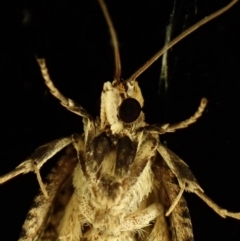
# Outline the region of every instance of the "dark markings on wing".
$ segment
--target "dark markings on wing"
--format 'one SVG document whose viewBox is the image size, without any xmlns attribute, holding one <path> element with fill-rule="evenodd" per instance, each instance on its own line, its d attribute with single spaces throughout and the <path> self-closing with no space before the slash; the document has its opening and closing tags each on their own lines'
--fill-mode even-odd
<svg viewBox="0 0 240 241">
<path fill-rule="evenodd" d="M 46 188 L 49 195 L 49 199 L 46 199 L 41 192 L 35 198 L 32 206 L 28 213 L 20 235 L 19 241 L 30 241 L 28 240 L 44 241 L 57 240 L 57 227 L 66 206 L 71 196 L 73 191 L 72 182 L 72 174 L 75 167 L 77 163 L 77 158 L 75 150 L 71 146 L 67 148 L 67 153 L 61 158 L 48 176 L 46 182 Z"/>
<path fill-rule="evenodd" d="M 56 140 L 50 142 L 38 147 L 34 151 L 29 157 L 28 159 L 31 159 L 32 161 L 36 161 L 38 164 L 40 160 L 45 160 L 44 162 L 49 159 L 62 149 L 70 144 L 72 140 L 71 141 L 71 137 L 66 137 L 64 138 L 60 138 Z"/>
<path fill-rule="evenodd" d="M 169 222 L 171 237 L 171 241 L 194 241 L 192 226 L 191 219 L 186 201 L 183 196 L 182 196 L 178 203 L 173 210 L 169 217 Z M 173 173 L 166 164 L 161 156 L 157 154 L 154 166 L 153 167 L 153 171 L 155 176 L 160 183 L 162 189 L 160 195 L 161 202 L 166 206 L 166 211 L 173 202 L 178 194 L 180 190 L 179 185 L 177 179 Z"/>
<path fill-rule="evenodd" d="M 85 142 L 84 138 L 81 135 L 75 134 L 72 135 L 73 140 L 73 144 L 75 148 L 79 163 L 80 163 L 82 171 L 86 178 L 89 178 L 89 175 L 87 171 L 86 162 L 86 155 L 85 146 Z"/>
<path fill-rule="evenodd" d="M 178 161 L 174 161 L 175 165 L 176 165 L 177 169 L 181 175 L 179 176 L 184 176 L 185 178 L 185 179 L 193 181 L 197 183 L 197 181 L 195 177 L 192 172 L 186 164 L 186 163 L 183 162 L 179 156 L 172 151 L 167 148 L 165 149 L 167 150 L 169 154 L 172 159 L 172 160 L 176 160 Z"/>
<path fill-rule="evenodd" d="M 115 172 L 119 175 L 126 174 L 129 169 L 129 167 L 133 162 L 135 158 L 136 155 L 137 143 L 132 142 L 128 136 L 124 136 L 118 140 L 116 147 L 116 167 Z"/>
<path fill-rule="evenodd" d="M 106 134 L 105 132 L 101 133 L 101 134 L 94 138 L 90 148 L 92 155 L 93 156 L 88 156 L 91 158 L 88 160 L 88 168 L 89 168 L 91 172 L 96 172 L 101 165 L 105 157 L 110 151 L 112 147 L 112 146 L 111 142 L 109 138 Z"/>
<path fill-rule="evenodd" d="M 145 154 L 144 156 L 143 153 L 138 151 L 137 154 L 136 159 L 132 165 L 130 167 L 130 173 L 129 177 L 132 181 L 132 186 L 136 181 L 139 176 L 140 176 L 146 165 L 149 162 L 153 155 L 151 154 L 153 153 L 156 146 L 158 144 L 156 138 L 155 138 L 150 134 L 148 134 L 144 142 L 143 141 L 140 148 L 138 149 L 144 150 Z M 146 150 L 147 148 L 148 150 L 147 152 Z"/>
</svg>

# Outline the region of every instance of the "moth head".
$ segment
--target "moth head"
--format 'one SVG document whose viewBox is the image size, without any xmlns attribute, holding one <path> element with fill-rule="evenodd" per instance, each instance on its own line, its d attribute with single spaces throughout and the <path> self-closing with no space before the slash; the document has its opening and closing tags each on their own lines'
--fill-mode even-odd
<svg viewBox="0 0 240 241">
<path fill-rule="evenodd" d="M 105 82 L 103 88 L 101 99 L 101 115 L 100 113 L 101 120 L 101 124 L 102 128 L 109 127 L 113 134 L 122 132 L 124 128 L 136 126 L 140 122 L 142 123 L 144 119 L 144 115 L 141 110 L 143 106 L 144 100 L 139 86 L 137 81 L 132 82 L 128 81 L 119 81 L 115 80 L 112 82 Z"/>
</svg>

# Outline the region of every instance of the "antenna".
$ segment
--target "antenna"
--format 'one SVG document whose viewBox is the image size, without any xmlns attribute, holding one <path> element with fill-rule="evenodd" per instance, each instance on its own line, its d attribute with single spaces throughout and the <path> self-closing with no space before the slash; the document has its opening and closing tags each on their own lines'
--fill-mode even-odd
<svg viewBox="0 0 240 241">
<path fill-rule="evenodd" d="M 117 34 L 116 33 L 111 19 L 108 11 L 106 5 L 103 0 L 98 0 L 99 3 L 102 10 L 108 26 L 111 37 L 112 42 L 113 46 L 115 62 L 115 77 L 114 75 L 116 81 L 120 82 L 121 70 L 121 62 L 120 58 L 119 47 L 117 38 Z"/>
<path fill-rule="evenodd" d="M 167 45 L 160 50 L 132 75 L 128 80 L 131 84 L 133 84 L 137 77 L 140 75 L 147 69 L 157 60 L 169 49 L 179 42 L 181 40 L 193 32 L 200 27 L 204 25 L 208 22 L 219 16 L 228 10 L 234 5 L 238 2 L 238 0 L 234 0 L 229 3 L 229 4 L 210 15 L 201 20 L 186 30 L 181 34 L 174 39 Z"/>
</svg>

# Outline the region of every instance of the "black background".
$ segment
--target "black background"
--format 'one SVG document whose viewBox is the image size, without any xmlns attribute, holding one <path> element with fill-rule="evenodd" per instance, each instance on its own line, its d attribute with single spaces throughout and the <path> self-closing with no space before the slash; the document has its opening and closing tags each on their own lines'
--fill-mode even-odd
<svg viewBox="0 0 240 241">
<path fill-rule="evenodd" d="M 103 82 L 113 80 L 114 64 L 108 29 L 97 1 L 38 0 L 32 1 L 23 0 L 1 2 L 2 17 L 0 63 L 1 89 L 1 139 L 0 174 L 6 173 L 22 162 L 36 147 L 57 138 L 69 135 L 75 132 L 82 132 L 81 118 L 65 110 L 49 92 L 45 86 L 35 59 L 35 54 L 46 58 L 52 79 L 59 89 L 67 96 L 75 100 L 92 113 L 98 114 L 99 100 Z M 158 83 L 161 66 L 159 61 L 138 78 L 145 100 L 145 114 L 148 123 L 176 122 L 188 118 L 198 107 L 201 97 L 207 97 L 209 102 L 206 112 L 198 122 L 188 128 L 163 137 L 168 147 L 182 157 L 188 164 L 207 194 L 220 205 L 228 209 L 240 212 L 239 123 L 239 113 L 240 23 L 240 2 L 229 11 L 189 36 L 171 50 L 169 58 L 169 89 L 158 92 Z M 119 38 L 122 66 L 122 78 L 126 79 L 164 45 L 165 30 L 174 1 L 110 1 L 106 2 Z M 16 241 L 32 200 L 38 190 L 38 184 L 33 173 L 13 179 L 0 187 L 0 240 Z M 194 232 L 196 241 L 240 241 L 240 221 L 229 219 L 223 219 L 212 211 L 209 207 L 193 194 L 185 194 L 192 218 Z M 173 36 L 179 34 L 182 30 L 227 4 L 228 0 L 205 0 L 197 1 L 178 0 L 174 23 Z"/>
</svg>

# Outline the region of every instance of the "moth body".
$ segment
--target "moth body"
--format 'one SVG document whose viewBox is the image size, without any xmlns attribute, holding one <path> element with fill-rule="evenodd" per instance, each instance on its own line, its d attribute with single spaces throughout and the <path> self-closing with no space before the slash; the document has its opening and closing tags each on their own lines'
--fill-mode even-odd
<svg viewBox="0 0 240 241">
<path fill-rule="evenodd" d="M 98 239 L 102 240 L 136 240 L 136 234 L 142 234 L 143 229 L 146 227 L 160 215 L 165 222 L 164 208 L 160 201 L 160 197 L 158 194 L 159 184 L 154 177 L 152 166 L 155 159 L 158 142 L 158 135 L 144 132 L 143 128 L 146 124 L 143 120 L 143 113 L 140 113 L 139 117 L 134 123 L 128 124 L 123 123 L 117 116 L 116 112 L 111 113 L 111 109 L 117 110 L 124 100 L 135 97 L 137 92 L 138 99 L 143 100 L 140 90 L 136 82 L 134 87 L 131 87 L 131 96 L 123 87 L 126 82 L 117 85 L 114 80 L 113 84 L 108 82 L 104 84 L 102 96 L 101 117 L 100 123 L 95 123 L 95 131 L 94 135 L 85 134 L 83 138 L 79 136 L 75 136 L 74 147 L 78 150 L 80 163 L 75 169 L 73 176 L 74 193 L 66 209 L 60 229 L 59 234 L 61 238 L 68 237 L 71 232 L 77 235 L 73 240 L 78 240 L 77 237 L 82 237 L 83 239 L 90 240 Z M 91 143 L 85 148 L 81 149 L 85 144 L 83 143 Z M 69 225 L 69 220 L 73 220 L 71 225 Z M 88 227 L 86 232 L 83 227 Z M 92 139 L 86 140 L 87 136 Z M 70 227 L 76 231 L 69 230 Z M 107 105 L 110 101 L 111 105 Z"/>
<path fill-rule="evenodd" d="M 202 116 L 208 101 L 203 97 L 197 110 L 189 119 L 173 124 L 150 124 L 145 122 L 143 110 L 144 99 L 136 78 L 163 54 L 168 49 L 197 28 L 226 11 L 238 1 L 233 1 L 223 8 L 189 28 L 158 52 L 128 79 L 124 81 L 121 78 L 121 64 L 116 34 L 106 7 L 103 0 L 98 0 L 103 12 L 111 34 L 115 56 L 115 76 L 113 82 L 104 82 L 101 98 L 100 116 L 95 118 L 79 104 L 63 95 L 55 86 L 49 75 L 45 59 L 37 59 L 45 83 L 53 96 L 59 100 L 62 106 L 82 118 L 84 131 L 81 135 L 75 134 L 55 140 L 37 148 L 30 157 L 23 162 L 12 171 L 0 177 L 0 184 L 20 174 L 31 172 L 35 173 L 41 189 L 40 193 L 35 199 L 23 226 L 19 241 L 141 241 L 193 241 L 193 232 L 188 207 L 182 193 L 186 191 L 194 193 L 223 218 L 230 217 L 240 220 L 240 213 L 234 213 L 222 208 L 212 201 L 203 191 L 187 164 L 178 156 L 161 143 L 160 136 L 166 133 L 185 128 L 194 123 Z M 41 178 L 40 169 L 47 161 L 66 147 L 66 154 L 61 157 L 44 183 Z"/>
</svg>

